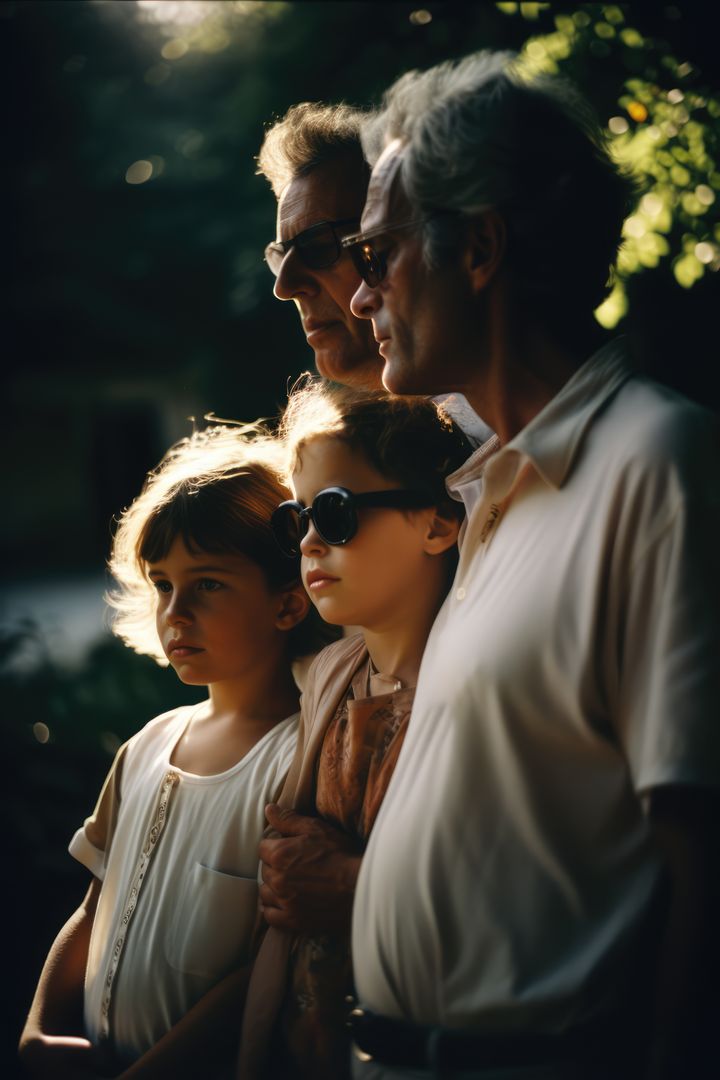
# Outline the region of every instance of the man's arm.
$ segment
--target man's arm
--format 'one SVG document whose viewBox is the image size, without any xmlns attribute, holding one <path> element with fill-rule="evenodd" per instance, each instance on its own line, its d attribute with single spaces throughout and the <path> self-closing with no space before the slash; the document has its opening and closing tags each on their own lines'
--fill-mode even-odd
<svg viewBox="0 0 720 1080">
<path fill-rule="evenodd" d="M 670 900 L 658 965 L 648 1080 L 676 1080 L 679 1076 L 705 1076 L 714 1031 L 720 997 L 717 987 L 719 950 L 720 873 L 717 838 L 717 824 L 720 819 L 720 795 L 712 791 L 679 786 L 669 786 L 654 790 L 650 796 L 649 815 L 654 835 L 669 874 Z"/>
<path fill-rule="evenodd" d="M 350 933 L 352 907 L 362 855 L 353 839 L 341 830 L 319 819 L 301 815 L 294 811 L 271 804 L 266 810 L 267 820 L 280 837 L 263 839 L 259 847 L 262 869 L 263 883 L 260 888 L 260 898 L 265 919 L 269 925 L 280 929 L 305 933 L 329 932 Z"/>
<path fill-rule="evenodd" d="M 53 943 L 41 973 L 27 1020 L 19 1044 L 19 1058 L 30 1077 L 51 1077 L 61 1080 L 80 1074 L 87 1075 L 97 1065 L 95 1050 L 83 1034 L 83 995 L 90 936 L 101 885 L 98 878 L 94 878 L 82 903 L 65 924 Z"/>
</svg>

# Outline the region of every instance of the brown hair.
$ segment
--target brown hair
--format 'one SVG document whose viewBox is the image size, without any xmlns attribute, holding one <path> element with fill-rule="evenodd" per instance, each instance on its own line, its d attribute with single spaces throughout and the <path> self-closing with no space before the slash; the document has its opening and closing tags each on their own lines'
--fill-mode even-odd
<svg viewBox="0 0 720 1080">
<path fill-rule="evenodd" d="M 437 498 L 437 505 L 461 519 L 464 514 L 463 504 L 451 499 L 445 489 L 445 478 L 466 460 L 472 449 L 463 433 L 439 405 L 429 398 L 394 395 L 380 391 L 361 391 L 307 376 L 292 390 L 280 425 L 287 457 L 286 468 L 290 474 L 300 461 L 303 444 L 319 436 L 340 438 L 359 451 L 378 472 L 408 488 L 425 491 Z"/>
<path fill-rule="evenodd" d="M 257 158 L 257 172 L 267 178 L 277 198 L 291 181 L 297 177 L 306 175 L 327 162 L 344 157 L 355 158 L 359 175 L 365 174 L 369 178 L 369 167 L 364 157 L 360 141 L 361 125 L 367 114 L 362 111 L 344 104 L 333 105 L 305 102 L 291 107 L 285 115 L 266 130 L 264 140 Z"/>
<path fill-rule="evenodd" d="M 256 425 L 243 428 L 214 425 L 175 444 L 147 478 L 141 493 L 119 519 L 108 566 L 118 586 L 106 598 L 115 612 L 112 629 L 133 650 L 153 656 L 161 664 L 167 663 L 155 627 L 156 591 L 147 577 L 146 566 L 165 557 L 176 538 L 181 537 L 189 550 L 241 554 L 253 560 L 262 570 L 271 589 L 289 587 L 299 580 L 299 559 L 288 559 L 276 546 L 269 522 L 273 509 L 291 495 L 283 482 L 281 449 L 276 439 Z M 305 620 L 288 632 L 289 657 L 295 658 L 318 650 L 336 636 L 312 610 Z"/>
</svg>

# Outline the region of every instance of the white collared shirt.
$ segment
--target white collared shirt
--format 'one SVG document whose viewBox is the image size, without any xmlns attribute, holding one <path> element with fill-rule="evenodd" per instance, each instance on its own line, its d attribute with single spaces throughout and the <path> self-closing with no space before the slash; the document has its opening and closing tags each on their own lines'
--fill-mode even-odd
<svg viewBox="0 0 720 1080">
<path fill-rule="evenodd" d="M 478 415 L 472 408 L 464 395 L 456 392 L 434 396 L 433 400 L 442 406 L 454 422 L 463 432 L 474 447 L 479 447 L 489 439 L 493 434 L 492 430 Z"/>
<path fill-rule="evenodd" d="M 662 784 L 720 785 L 718 558 L 720 471 L 714 418 L 704 410 L 627 370 L 621 343 L 612 342 L 580 369 L 532 422 L 502 449 L 494 436 L 448 480 L 448 487 L 468 508 L 456 581 L 428 639 L 406 740 L 363 860 L 354 910 L 353 949 L 356 985 L 361 1002 L 376 1012 L 417 1021 L 498 1030 L 556 1030 L 622 1004 L 623 995 L 635 991 L 628 959 L 640 936 L 658 882 L 659 866 L 638 795 Z"/>
</svg>

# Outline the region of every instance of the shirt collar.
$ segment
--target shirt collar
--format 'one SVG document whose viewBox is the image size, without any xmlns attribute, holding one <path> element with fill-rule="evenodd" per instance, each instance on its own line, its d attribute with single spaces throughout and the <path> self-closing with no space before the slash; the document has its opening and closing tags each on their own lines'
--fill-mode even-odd
<svg viewBox="0 0 720 1080">
<path fill-rule="evenodd" d="M 515 473 L 522 460 L 529 460 L 546 482 L 557 488 L 562 487 L 572 468 L 586 432 L 597 414 L 633 374 L 627 362 L 625 339 L 620 337 L 606 344 L 575 372 L 554 398 L 504 447 L 500 447 L 496 435 L 491 438 L 448 478 L 448 488 L 451 494 L 460 491 L 463 485 L 480 477 L 491 460 L 494 469 L 503 467 L 502 458 L 511 457 L 516 459 Z"/>
</svg>

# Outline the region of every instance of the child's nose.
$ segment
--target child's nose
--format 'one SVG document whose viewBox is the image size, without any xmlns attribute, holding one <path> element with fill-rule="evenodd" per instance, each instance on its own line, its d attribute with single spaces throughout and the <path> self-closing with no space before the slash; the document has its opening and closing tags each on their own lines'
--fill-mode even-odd
<svg viewBox="0 0 720 1080">
<path fill-rule="evenodd" d="M 165 618 L 169 625 L 173 625 L 188 624 L 192 622 L 192 611 L 186 597 L 180 593 L 176 593 L 167 607 L 165 611 Z"/>
<path fill-rule="evenodd" d="M 314 522 L 311 519 L 308 524 L 308 531 L 302 539 L 300 544 L 300 548 L 302 555 L 309 557 L 319 552 L 323 552 L 327 551 L 327 545 L 315 528 Z"/>
</svg>

